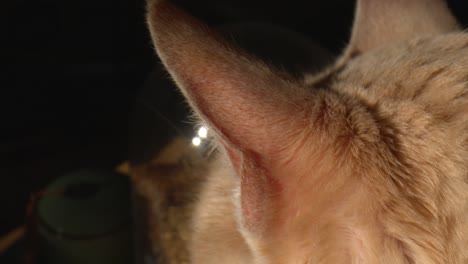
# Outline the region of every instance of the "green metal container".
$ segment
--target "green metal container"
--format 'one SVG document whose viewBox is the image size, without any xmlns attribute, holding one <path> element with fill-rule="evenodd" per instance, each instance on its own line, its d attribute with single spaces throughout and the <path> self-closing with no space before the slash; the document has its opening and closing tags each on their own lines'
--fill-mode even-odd
<svg viewBox="0 0 468 264">
<path fill-rule="evenodd" d="M 86 170 L 73 173 L 60 178 L 49 186 L 47 190 L 63 190 L 65 195 L 48 195 L 41 199 L 38 204 L 39 231 L 41 238 L 41 249 L 40 254 L 44 263 L 51 264 L 127 264 L 132 263 L 132 247 L 131 202 L 128 179 L 123 175 L 107 172 Z"/>
</svg>

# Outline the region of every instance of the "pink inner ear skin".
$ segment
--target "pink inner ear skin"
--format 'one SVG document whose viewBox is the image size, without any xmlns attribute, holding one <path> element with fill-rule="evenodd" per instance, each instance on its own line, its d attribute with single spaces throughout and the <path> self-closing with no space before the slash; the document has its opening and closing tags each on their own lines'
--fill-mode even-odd
<svg viewBox="0 0 468 264">
<path fill-rule="evenodd" d="M 282 192 L 282 188 L 279 180 L 272 177 L 268 168 L 270 164 L 266 164 L 261 155 L 250 150 L 244 150 L 241 154 L 226 146 L 226 151 L 231 161 L 236 174 L 240 177 L 241 183 L 241 201 L 240 201 L 242 216 L 242 225 L 251 233 L 255 235 L 261 235 L 267 229 L 271 222 L 275 210 L 273 206 L 277 201 Z"/>
</svg>

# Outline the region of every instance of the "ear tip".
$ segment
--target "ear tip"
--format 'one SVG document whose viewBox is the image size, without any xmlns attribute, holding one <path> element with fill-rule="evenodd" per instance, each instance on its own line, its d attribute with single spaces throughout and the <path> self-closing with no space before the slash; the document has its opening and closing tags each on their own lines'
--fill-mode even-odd
<svg viewBox="0 0 468 264">
<path fill-rule="evenodd" d="M 171 32 L 170 28 L 175 26 L 172 24 L 176 24 L 178 18 L 180 20 L 183 15 L 181 14 L 179 9 L 167 0 L 147 0 L 147 8 L 146 21 L 149 27 L 150 32 L 154 40 L 156 40 L 156 37 L 163 34 L 166 35 Z"/>
<path fill-rule="evenodd" d="M 149 21 L 156 19 L 163 19 L 172 13 L 176 12 L 176 7 L 167 0 L 148 0 L 147 3 L 147 17 L 148 21 Z"/>
</svg>

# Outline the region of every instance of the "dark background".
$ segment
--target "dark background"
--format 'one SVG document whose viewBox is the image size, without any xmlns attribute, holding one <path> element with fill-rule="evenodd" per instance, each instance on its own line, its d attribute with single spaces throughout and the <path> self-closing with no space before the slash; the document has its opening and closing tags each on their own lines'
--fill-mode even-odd
<svg viewBox="0 0 468 264">
<path fill-rule="evenodd" d="M 152 70 L 158 63 L 151 46 L 144 19 L 144 0 L 17 0 L 1 2 L 0 7 L 0 52 L 2 67 L 0 77 L 0 165 L 0 236 L 22 223 L 29 194 L 42 188 L 59 175 L 81 168 L 94 167 L 109 169 L 129 158 L 129 141 L 136 131 L 145 127 L 134 124 L 153 117 L 164 130 L 168 124 L 161 115 L 171 119 L 178 118 L 185 112 L 174 114 L 173 106 L 181 107 L 180 99 L 167 91 L 154 91 L 149 97 L 142 93 L 142 89 Z M 284 26 L 309 36 L 337 55 L 345 45 L 351 25 L 355 1 L 343 0 L 316 1 L 212 0 L 181 0 L 176 2 L 196 16 L 213 25 L 236 22 L 253 21 L 267 21 Z M 466 27 L 468 19 L 467 0 L 452 0 L 449 5 Z M 134 110 L 143 104 L 153 107 L 144 117 Z"/>
</svg>

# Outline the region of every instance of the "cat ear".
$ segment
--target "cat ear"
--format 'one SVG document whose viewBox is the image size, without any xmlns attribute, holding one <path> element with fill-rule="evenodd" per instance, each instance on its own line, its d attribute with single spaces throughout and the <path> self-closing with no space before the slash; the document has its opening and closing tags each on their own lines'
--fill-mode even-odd
<svg viewBox="0 0 468 264">
<path fill-rule="evenodd" d="M 279 73 L 257 60 L 230 46 L 216 33 L 194 18 L 165 1 L 155 1 L 149 8 L 148 21 L 151 33 L 158 55 L 194 110 L 221 138 L 226 144 L 235 146 L 242 149 L 249 147 L 260 153 L 266 148 L 266 141 L 270 141 L 272 137 L 281 137 L 282 131 L 274 131 L 279 124 L 289 119 L 293 99 L 297 86 L 284 74 Z"/>
<path fill-rule="evenodd" d="M 156 1 L 149 5 L 148 21 L 150 30 L 158 55 L 194 110 L 212 130 L 225 149 L 237 174 L 241 179 L 241 200 L 244 219 L 249 226 L 258 226 L 262 215 L 259 210 L 267 200 L 268 194 L 277 184 L 267 175 L 268 169 L 287 147 L 292 132 L 300 131 L 301 103 L 305 98 L 303 89 L 285 75 L 277 72 L 266 65 L 231 47 L 215 33 L 197 20 L 165 1 Z"/>
<path fill-rule="evenodd" d="M 355 55 L 386 44 L 390 42 L 395 42 L 405 40 L 417 36 L 438 34 L 450 32 L 458 29 L 458 24 L 444 0 L 358 0 L 357 3 L 353 29 L 350 45 L 347 51 Z"/>
</svg>

